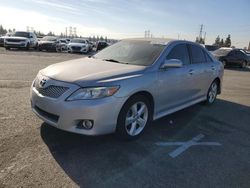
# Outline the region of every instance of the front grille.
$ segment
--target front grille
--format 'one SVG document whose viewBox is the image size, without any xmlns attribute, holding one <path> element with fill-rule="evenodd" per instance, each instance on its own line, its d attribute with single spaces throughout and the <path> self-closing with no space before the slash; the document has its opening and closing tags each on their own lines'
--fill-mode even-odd
<svg viewBox="0 0 250 188">
<path fill-rule="evenodd" d="M 11 42 L 23 42 L 25 40 L 15 39 L 6 39 L 6 41 Z"/>
<path fill-rule="evenodd" d="M 73 49 L 71 50 L 80 51 L 81 49 L 81 47 L 74 46 L 70 47 Z"/>
<path fill-rule="evenodd" d="M 49 85 L 49 86 L 44 88 L 39 86 L 39 84 L 38 79 L 36 80 L 34 85 L 36 89 L 40 94 L 44 96 L 53 98 L 57 98 L 59 97 L 69 89 L 68 87 L 58 86 L 53 85 Z"/>
<path fill-rule="evenodd" d="M 36 106 L 34 108 L 37 113 L 43 117 L 55 123 L 57 123 L 59 118 L 59 116 L 45 111 L 40 108 Z"/>
</svg>

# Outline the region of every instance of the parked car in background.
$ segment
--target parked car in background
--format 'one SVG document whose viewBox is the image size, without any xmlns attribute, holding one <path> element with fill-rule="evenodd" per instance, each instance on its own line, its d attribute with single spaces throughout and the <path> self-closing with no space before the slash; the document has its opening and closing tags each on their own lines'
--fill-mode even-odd
<svg viewBox="0 0 250 188">
<path fill-rule="evenodd" d="M 107 42 L 103 41 L 98 41 L 96 44 L 96 51 L 102 50 L 103 49 L 107 47 L 108 46 L 109 46 Z"/>
<path fill-rule="evenodd" d="M 59 52 L 67 49 L 67 45 L 66 40 L 62 39 L 57 38 L 59 37 L 51 36 L 46 36 L 44 37 L 39 41 L 38 46 L 38 50 L 41 51 L 45 51 L 43 50 L 48 51 Z"/>
<path fill-rule="evenodd" d="M 224 66 L 231 65 L 237 65 L 243 68 L 247 67 L 250 63 L 250 57 L 245 51 L 241 49 L 225 48 L 221 48 L 211 53 L 218 59 L 218 60 L 222 62 Z"/>
<path fill-rule="evenodd" d="M 28 50 L 31 48 L 35 48 L 36 49 L 38 45 L 38 41 L 36 35 L 32 32 L 16 31 L 12 36 L 5 38 L 5 42 L 4 45 L 7 50 L 11 48 L 20 48 Z"/>
<path fill-rule="evenodd" d="M 88 53 L 91 49 L 90 45 L 88 40 L 80 38 L 75 38 L 73 39 L 69 42 L 67 46 L 69 54 L 70 53 Z"/>
<path fill-rule="evenodd" d="M 4 47 L 4 44 L 5 38 L 8 38 L 8 36 L 1 36 L 0 39 L 0 47 Z"/>
<path fill-rule="evenodd" d="M 205 47 L 208 51 L 212 52 L 218 49 L 219 49 L 219 47 L 214 45 L 205 45 Z"/>
<path fill-rule="evenodd" d="M 72 60 L 52 65 L 40 71 L 31 86 L 31 107 L 35 114 L 49 124 L 57 128 L 76 133 L 88 135 L 96 135 L 114 133 L 120 138 L 129 140 L 134 139 L 141 135 L 152 120 L 158 119 L 166 115 L 203 101 L 207 104 L 213 104 L 218 93 L 220 95 L 223 76 L 223 65 L 217 60 L 204 48 L 198 44 L 191 42 L 166 39 L 142 38 L 144 39 L 129 39 L 121 41 L 102 50 L 91 58 L 84 58 Z"/>
</svg>

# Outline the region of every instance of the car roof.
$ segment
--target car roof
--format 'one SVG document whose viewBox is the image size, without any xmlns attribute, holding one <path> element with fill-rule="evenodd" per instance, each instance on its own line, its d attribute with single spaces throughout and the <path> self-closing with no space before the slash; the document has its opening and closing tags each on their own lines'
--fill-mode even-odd
<svg viewBox="0 0 250 188">
<path fill-rule="evenodd" d="M 170 42 L 175 41 L 179 41 L 175 39 L 165 38 L 126 38 L 128 39 L 123 39 L 123 41 L 147 41 L 151 43 L 162 44 L 166 45 L 167 44 Z"/>
</svg>

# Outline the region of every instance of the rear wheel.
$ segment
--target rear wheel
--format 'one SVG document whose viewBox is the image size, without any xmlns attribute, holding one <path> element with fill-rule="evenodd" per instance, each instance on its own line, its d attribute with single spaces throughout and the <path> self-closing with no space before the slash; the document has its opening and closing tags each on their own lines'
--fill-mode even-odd
<svg viewBox="0 0 250 188">
<path fill-rule="evenodd" d="M 136 95 L 127 101 L 122 108 L 118 117 L 116 132 L 116 136 L 120 139 L 125 140 L 132 140 L 138 138 L 145 130 L 152 120 L 152 111 L 149 100 L 145 97 L 141 95 Z"/>
<path fill-rule="evenodd" d="M 10 50 L 10 47 L 5 47 L 6 50 Z"/>
<path fill-rule="evenodd" d="M 247 62 L 245 61 L 243 61 L 241 65 L 241 68 L 246 68 L 247 66 Z"/>
<path fill-rule="evenodd" d="M 218 81 L 215 80 L 210 86 L 210 87 L 207 94 L 207 98 L 205 102 L 208 106 L 209 105 L 213 104 L 216 99 L 218 92 L 219 86 Z"/>
</svg>

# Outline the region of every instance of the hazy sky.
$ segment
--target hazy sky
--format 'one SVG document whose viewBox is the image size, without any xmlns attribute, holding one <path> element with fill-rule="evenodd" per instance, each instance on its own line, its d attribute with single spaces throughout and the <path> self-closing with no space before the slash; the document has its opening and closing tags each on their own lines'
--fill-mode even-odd
<svg viewBox="0 0 250 188">
<path fill-rule="evenodd" d="M 39 30 L 46 33 L 53 30 L 56 34 L 65 33 L 65 27 L 71 26 L 77 28 L 77 34 L 84 36 L 102 35 L 114 38 L 143 37 L 145 30 L 150 30 L 154 37 L 178 38 L 179 33 L 180 39 L 193 40 L 198 36 L 200 25 L 204 23 L 204 28 L 207 38 L 206 42 L 209 44 L 213 43 L 217 35 L 225 39 L 229 33 L 231 36 L 233 45 L 240 47 L 248 46 L 250 39 L 250 0 L 156 0 L 0 0 L 0 24 L 8 28 L 15 28 L 18 30 L 26 30 L 26 26 L 34 27 L 35 30 Z"/>
</svg>

